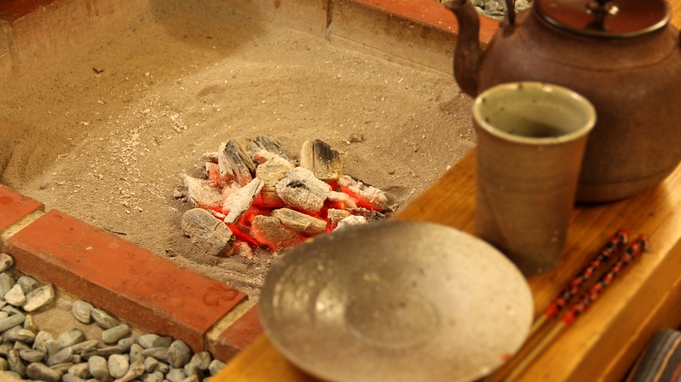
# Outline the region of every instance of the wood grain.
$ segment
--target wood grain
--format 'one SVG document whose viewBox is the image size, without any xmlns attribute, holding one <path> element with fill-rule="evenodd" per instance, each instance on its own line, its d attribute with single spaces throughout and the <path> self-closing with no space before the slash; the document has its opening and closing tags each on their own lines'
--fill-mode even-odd
<svg viewBox="0 0 681 382">
<path fill-rule="evenodd" d="M 536 314 L 542 311 L 563 285 L 577 273 L 618 228 L 628 229 L 632 237 L 646 233 L 652 242 L 651 249 L 636 264 L 623 272 L 603 296 L 527 369 L 518 381 L 532 382 L 547 381 L 620 381 L 655 331 L 664 327 L 679 327 L 681 323 L 681 210 L 681 168 L 677 168 L 662 184 L 644 193 L 620 202 L 596 205 L 578 206 L 573 213 L 565 250 L 558 268 L 546 274 L 528 279 L 534 295 Z M 475 182 L 475 149 L 435 182 L 399 215 L 398 219 L 427 221 L 445 224 L 470 233 L 474 230 Z M 306 382 L 314 380 L 301 372 L 276 351 L 265 335 L 229 363 L 214 380 L 218 382 L 246 382 L 275 381 Z M 669 0 L 673 11 L 672 24 L 681 26 L 681 0 Z"/>
</svg>

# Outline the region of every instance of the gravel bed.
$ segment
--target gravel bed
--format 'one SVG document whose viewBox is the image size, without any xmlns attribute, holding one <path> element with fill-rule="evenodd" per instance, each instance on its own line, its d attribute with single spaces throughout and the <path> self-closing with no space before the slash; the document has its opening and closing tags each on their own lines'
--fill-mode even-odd
<svg viewBox="0 0 681 382">
<path fill-rule="evenodd" d="M 41 331 L 37 326 L 32 313 L 50 309 L 55 297 L 55 287 L 51 284 L 41 285 L 37 280 L 27 276 L 13 277 L 13 259 L 5 253 L 0 253 L 0 334 L 2 341 L 0 345 L 0 368 L 5 374 L 20 380 L 54 382 L 92 382 L 96 381 L 127 382 L 139 381 L 148 382 L 206 382 L 224 366 L 223 361 L 215 360 L 209 352 L 193 353 L 187 344 L 180 340 L 154 334 L 133 335 L 132 327 L 106 312 L 85 301 L 75 301 L 72 305 L 71 313 L 78 322 L 87 325 L 95 325 L 101 329 L 101 338 L 87 338 L 84 330 L 76 327 L 65 330 L 55 337 L 47 331 Z"/>
</svg>

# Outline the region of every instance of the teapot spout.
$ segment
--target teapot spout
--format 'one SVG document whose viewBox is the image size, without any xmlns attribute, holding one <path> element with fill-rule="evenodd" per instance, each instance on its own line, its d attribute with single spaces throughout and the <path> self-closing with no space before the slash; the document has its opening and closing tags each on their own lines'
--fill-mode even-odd
<svg viewBox="0 0 681 382">
<path fill-rule="evenodd" d="M 472 4 L 469 0 L 453 0 L 445 3 L 446 8 L 453 12 L 457 19 L 459 24 L 459 29 L 454 56 L 454 63 L 453 67 L 455 79 L 462 91 L 472 97 L 476 96 L 478 92 L 478 74 L 481 56 L 482 52 L 479 43 L 479 33 L 480 23 L 477 12 Z"/>
</svg>

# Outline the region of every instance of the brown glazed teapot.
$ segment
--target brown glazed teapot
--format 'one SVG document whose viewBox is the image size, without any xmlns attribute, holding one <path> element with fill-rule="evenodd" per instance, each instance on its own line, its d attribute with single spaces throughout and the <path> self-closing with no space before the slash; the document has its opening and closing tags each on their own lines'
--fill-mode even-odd
<svg viewBox="0 0 681 382">
<path fill-rule="evenodd" d="M 535 0 L 532 7 L 515 15 L 512 4 L 507 4 L 509 12 L 483 53 L 478 41 L 479 21 L 477 13 L 469 0 L 456 0 L 445 3 L 459 21 L 460 29 L 454 56 L 454 75 L 461 89 L 472 97 L 499 83 L 515 81 L 541 81 L 568 87 L 582 94 L 594 104 L 597 112 L 597 123 L 589 138 L 579 181 L 577 200 L 583 202 L 602 202 L 623 199 L 643 191 L 659 183 L 673 171 L 681 160 L 681 50 L 678 31 L 670 25 L 670 6 L 663 0 Z"/>
</svg>

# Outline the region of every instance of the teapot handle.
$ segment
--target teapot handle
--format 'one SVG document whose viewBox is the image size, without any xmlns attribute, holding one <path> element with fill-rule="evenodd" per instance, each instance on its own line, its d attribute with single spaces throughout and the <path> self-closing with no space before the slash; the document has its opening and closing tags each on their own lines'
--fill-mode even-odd
<svg viewBox="0 0 681 382">
<path fill-rule="evenodd" d="M 505 3 L 506 3 L 507 17 L 510 26 L 514 26 L 515 22 L 515 0 L 506 0 Z"/>
</svg>

